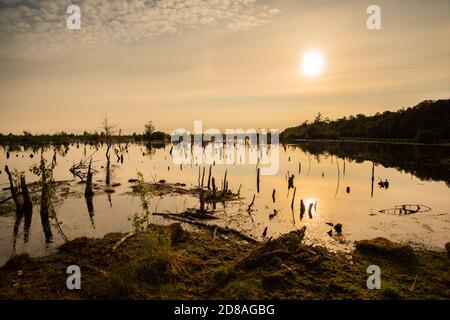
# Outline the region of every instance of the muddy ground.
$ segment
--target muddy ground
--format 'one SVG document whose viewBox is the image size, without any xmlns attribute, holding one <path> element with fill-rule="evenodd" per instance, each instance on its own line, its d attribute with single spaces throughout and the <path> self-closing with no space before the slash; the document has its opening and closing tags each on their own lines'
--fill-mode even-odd
<svg viewBox="0 0 450 320">
<path fill-rule="evenodd" d="M 100 239 L 79 238 L 61 245 L 56 252 L 46 257 L 32 258 L 27 255 L 15 255 L 0 270 L 0 299 L 293 299 L 450 299 L 450 260 L 447 253 L 413 249 L 382 238 L 358 242 L 352 255 L 330 252 L 324 248 L 302 245 L 305 229 L 292 232 L 277 239 L 258 243 L 250 243 L 233 236 L 210 231 L 186 232 L 179 223 L 168 226 L 150 225 L 147 231 L 130 237 L 114 250 L 112 249 L 125 234 L 109 234 Z M 78 265 L 81 269 L 81 290 L 68 290 L 66 284 L 67 277 L 66 270 L 69 265 Z M 372 264 L 381 268 L 381 289 L 368 290 L 366 282 L 368 277 L 367 269 Z"/>
</svg>

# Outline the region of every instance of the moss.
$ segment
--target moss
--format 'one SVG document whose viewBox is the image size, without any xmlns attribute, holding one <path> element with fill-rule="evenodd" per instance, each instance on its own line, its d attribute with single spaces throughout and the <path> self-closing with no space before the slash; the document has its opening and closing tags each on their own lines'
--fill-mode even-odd
<svg viewBox="0 0 450 320">
<path fill-rule="evenodd" d="M 381 237 L 370 240 L 366 240 L 358 241 L 355 244 L 358 251 L 369 254 L 380 255 L 387 258 L 391 258 L 403 262 L 416 264 L 417 260 L 413 249 L 409 246 L 396 243 Z"/>
<path fill-rule="evenodd" d="M 5 264 L 0 270 L 17 271 L 21 269 L 26 265 L 32 261 L 31 257 L 27 254 L 19 254 L 12 256 Z"/>
<path fill-rule="evenodd" d="M 186 241 L 189 240 L 189 233 L 185 231 L 184 230 L 181 225 L 180 223 L 175 223 L 170 226 L 171 232 L 171 241 L 172 245 L 176 245 L 178 244 Z"/>
<path fill-rule="evenodd" d="M 228 271 L 226 267 L 222 265 L 213 270 L 212 279 L 216 284 L 220 284 L 226 281 L 228 277 Z"/>
<path fill-rule="evenodd" d="M 147 282 L 154 284 L 159 284 L 166 283 L 172 280 L 174 275 L 171 272 L 171 260 L 166 256 L 155 256 L 144 260 L 139 263 L 136 269 L 136 274 L 139 280 Z"/>
<path fill-rule="evenodd" d="M 258 280 L 254 279 L 247 280 L 236 280 L 231 282 L 227 285 L 223 291 L 224 296 L 228 299 L 235 300 L 251 300 L 260 299 L 259 289 L 260 285 Z"/>
<path fill-rule="evenodd" d="M 105 300 L 126 300 L 133 299 L 133 292 L 134 290 L 129 281 L 125 279 L 119 275 L 113 274 L 109 274 L 107 275 L 103 275 L 96 279 L 89 290 L 88 297 L 92 299 Z"/>
</svg>

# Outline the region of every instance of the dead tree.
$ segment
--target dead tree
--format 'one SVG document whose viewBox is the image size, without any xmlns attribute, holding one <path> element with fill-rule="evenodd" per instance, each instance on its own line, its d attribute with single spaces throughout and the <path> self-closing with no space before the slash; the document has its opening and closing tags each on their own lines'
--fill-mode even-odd
<svg viewBox="0 0 450 320">
<path fill-rule="evenodd" d="M 294 188 L 294 179 L 295 177 L 293 173 L 288 179 L 288 189 Z"/>
<path fill-rule="evenodd" d="M 312 213 L 313 203 L 310 203 L 309 205 L 308 212 L 309 218 L 312 219 Z"/>
<path fill-rule="evenodd" d="M 109 145 L 111 144 L 107 144 L 106 157 L 107 161 L 106 168 L 106 177 L 105 181 L 106 185 L 110 185 L 110 158 L 109 151 L 111 146 Z"/>
<path fill-rule="evenodd" d="M 205 171 L 205 167 L 203 167 L 202 174 L 201 185 L 202 190 L 204 185 Z"/>
<path fill-rule="evenodd" d="M 21 182 L 21 189 L 23 197 L 23 207 L 24 212 L 28 213 L 28 212 L 32 211 L 32 202 L 29 193 L 24 174 L 23 176 L 22 174 L 20 178 Z"/>
<path fill-rule="evenodd" d="M 91 168 L 92 158 L 89 164 L 86 180 L 85 195 L 85 197 L 91 197 L 95 194 L 94 193 L 92 189 L 92 173 Z"/>
<path fill-rule="evenodd" d="M 227 190 L 228 183 L 227 182 L 227 170 L 225 170 L 224 177 L 223 188 L 223 192 L 226 192 Z"/>
<path fill-rule="evenodd" d="M 291 204 L 291 208 L 293 211 L 295 198 L 296 192 L 296 188 L 294 188 L 294 191 L 292 200 Z"/>
<path fill-rule="evenodd" d="M 300 207 L 300 220 L 302 220 L 305 212 L 305 206 L 303 201 L 301 198 Z"/>
<path fill-rule="evenodd" d="M 215 179 L 216 178 L 212 177 L 211 181 L 212 183 L 212 187 L 213 195 L 215 198 L 216 194 L 216 188 Z"/>
<path fill-rule="evenodd" d="M 258 168 L 257 171 L 257 193 L 261 192 L 260 191 L 260 168 Z"/>
<path fill-rule="evenodd" d="M 252 201 L 248 207 L 248 211 L 251 211 L 252 206 L 254 205 L 255 197 L 257 195 L 254 195 Z"/>
<path fill-rule="evenodd" d="M 210 165 L 209 169 L 208 178 L 207 189 L 210 190 L 211 177 L 212 171 L 212 165 Z"/>
</svg>

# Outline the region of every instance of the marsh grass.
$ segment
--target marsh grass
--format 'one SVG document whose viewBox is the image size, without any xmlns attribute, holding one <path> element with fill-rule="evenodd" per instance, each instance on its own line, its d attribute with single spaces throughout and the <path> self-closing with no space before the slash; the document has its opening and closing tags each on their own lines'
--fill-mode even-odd
<svg viewBox="0 0 450 320">
<path fill-rule="evenodd" d="M 111 247 L 124 236 L 120 234 L 108 235 L 101 239 L 82 238 L 68 242 L 58 249 L 58 253 L 39 258 L 17 256 L 0 269 L 0 297 L 6 299 L 40 298 L 45 299 L 261 299 L 449 299 L 448 274 L 450 262 L 446 252 L 437 252 L 414 250 L 417 261 L 416 267 L 400 259 L 393 259 L 390 255 L 356 250 L 351 256 L 330 252 L 323 248 L 301 244 L 302 233 L 292 232 L 277 239 L 260 243 L 245 243 L 236 238 L 223 239 L 210 232 L 188 232 L 180 230 L 181 226 L 176 224 L 169 226 L 148 225 L 147 230 L 129 239 L 114 253 L 110 255 Z M 65 288 L 66 271 L 67 264 L 77 261 L 83 271 L 82 290 L 70 291 Z M 368 265 L 378 264 L 382 271 L 382 290 L 368 290 L 366 285 Z M 414 290 L 410 288 L 417 277 Z M 390 243 L 386 250 L 390 250 L 394 246 Z M 385 243 L 375 240 L 377 246 Z"/>
</svg>

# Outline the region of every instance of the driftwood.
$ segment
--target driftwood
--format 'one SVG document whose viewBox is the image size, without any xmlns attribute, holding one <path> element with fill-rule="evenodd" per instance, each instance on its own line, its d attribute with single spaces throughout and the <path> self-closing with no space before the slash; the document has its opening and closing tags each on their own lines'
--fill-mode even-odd
<svg viewBox="0 0 450 320">
<path fill-rule="evenodd" d="M 128 233 L 117 242 L 116 243 L 112 248 L 112 251 L 115 252 L 119 246 L 120 246 L 128 239 L 135 235 L 135 232 L 130 232 Z"/>
<path fill-rule="evenodd" d="M 107 274 L 107 272 L 94 266 L 90 265 L 87 265 L 85 266 L 92 270 L 102 274 Z"/>
<path fill-rule="evenodd" d="M 215 225 L 211 225 L 198 221 L 176 216 L 177 215 L 161 214 L 156 214 L 165 217 L 166 218 L 193 225 L 203 228 L 207 229 L 213 232 L 220 232 L 223 234 L 231 234 L 241 239 L 251 243 L 257 243 L 258 241 L 236 230 L 225 227 L 226 228 Z"/>
<path fill-rule="evenodd" d="M 85 181 L 87 174 L 88 162 L 90 163 L 92 162 L 92 158 L 95 153 L 95 150 L 90 156 L 76 164 L 73 164 L 71 168 L 69 170 L 74 176 L 79 178 L 81 181 Z M 56 164 L 56 160 L 53 160 L 54 164 Z M 94 172 L 95 174 L 95 170 L 91 169 Z"/>
<path fill-rule="evenodd" d="M 219 219 L 219 218 L 205 211 L 206 212 L 201 212 L 198 210 L 191 211 L 187 210 L 185 212 L 181 213 L 175 213 L 177 214 L 171 213 L 160 213 L 156 212 L 152 214 L 158 216 L 171 217 L 180 217 L 191 220 L 214 220 Z"/>
<path fill-rule="evenodd" d="M 250 211 L 253 205 L 254 205 L 255 197 L 257 195 L 254 195 L 252 201 L 248 207 L 248 210 L 246 211 Z"/>
</svg>

